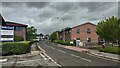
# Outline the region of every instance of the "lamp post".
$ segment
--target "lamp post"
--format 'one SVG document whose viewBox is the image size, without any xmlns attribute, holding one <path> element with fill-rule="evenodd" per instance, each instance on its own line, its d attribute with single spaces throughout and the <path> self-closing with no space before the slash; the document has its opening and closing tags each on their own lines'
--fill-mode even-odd
<svg viewBox="0 0 120 68">
<path fill-rule="evenodd" d="M 120 48 L 119 41 L 120 43 L 120 38 L 118 37 L 118 38 L 117 43 Z M 120 29 L 119 30 L 120 26 L 120 23 L 118 26 L 118 36 L 119 36 L 119 35 L 120 31 L 119 33 Z M 120 19 L 117 21 L 120 22 Z"/>
<path fill-rule="evenodd" d="M 58 17 L 56 18 L 60 20 L 61 20 L 63 24 L 63 29 L 64 27 L 64 20 L 62 18 Z M 65 41 L 65 37 L 64 28 L 63 30 L 63 34 L 62 32 L 63 37 L 63 41 Z"/>
</svg>

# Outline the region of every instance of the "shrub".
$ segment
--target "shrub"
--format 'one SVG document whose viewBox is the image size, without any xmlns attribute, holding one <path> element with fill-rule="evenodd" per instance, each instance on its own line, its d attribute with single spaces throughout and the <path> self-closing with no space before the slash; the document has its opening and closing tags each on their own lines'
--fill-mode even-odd
<svg viewBox="0 0 120 68">
<path fill-rule="evenodd" d="M 64 45 L 72 45 L 74 44 L 70 44 L 70 41 L 66 41 L 60 40 L 53 40 L 53 43 L 56 43 Z"/>
<path fill-rule="evenodd" d="M 105 52 L 111 53 L 118 54 L 120 55 L 120 47 L 118 47 L 106 46 L 105 48 L 101 49 L 100 50 L 100 51 Z"/>
<path fill-rule="evenodd" d="M 6 55 L 17 54 L 24 54 L 30 52 L 30 46 L 32 42 L 28 41 L 25 41 L 21 42 L 8 42 L 2 43 L 1 47 L 2 45 L 2 55 Z"/>
</svg>

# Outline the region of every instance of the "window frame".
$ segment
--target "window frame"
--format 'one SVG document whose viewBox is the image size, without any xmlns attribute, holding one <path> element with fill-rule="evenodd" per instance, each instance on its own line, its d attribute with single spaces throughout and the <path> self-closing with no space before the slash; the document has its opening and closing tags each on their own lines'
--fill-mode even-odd
<svg viewBox="0 0 120 68">
<path fill-rule="evenodd" d="M 80 29 L 76 29 L 76 33 L 79 34 L 80 34 Z"/>
</svg>

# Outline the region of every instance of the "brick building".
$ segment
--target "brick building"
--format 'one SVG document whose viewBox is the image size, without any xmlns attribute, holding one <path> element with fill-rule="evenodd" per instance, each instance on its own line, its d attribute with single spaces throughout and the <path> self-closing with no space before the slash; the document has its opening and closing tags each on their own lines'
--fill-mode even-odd
<svg viewBox="0 0 120 68">
<path fill-rule="evenodd" d="M 61 40 L 66 40 L 71 41 L 71 28 L 64 28 L 66 29 L 62 29 L 61 31 L 58 31 L 58 39 Z"/>
<path fill-rule="evenodd" d="M 0 15 L 0 22 L 1 24 L 0 25 L 3 26 L 14 26 L 14 36 L 18 36 L 22 38 L 21 42 L 23 40 L 26 40 L 26 29 L 28 25 L 16 23 L 14 22 L 9 22 L 4 20 L 1 14 Z"/>
<path fill-rule="evenodd" d="M 26 40 L 26 31 L 27 25 L 23 24 L 16 23 L 12 22 L 6 22 L 7 25 L 5 26 L 14 26 L 14 32 L 15 36 L 19 36 L 20 37 L 24 40 Z"/>
<path fill-rule="evenodd" d="M 61 40 L 67 40 L 71 41 L 76 40 L 80 40 L 82 42 L 90 42 L 97 43 L 98 41 L 98 35 L 96 33 L 96 25 L 89 22 L 82 24 L 69 29 L 58 32 L 58 39 Z"/>
</svg>

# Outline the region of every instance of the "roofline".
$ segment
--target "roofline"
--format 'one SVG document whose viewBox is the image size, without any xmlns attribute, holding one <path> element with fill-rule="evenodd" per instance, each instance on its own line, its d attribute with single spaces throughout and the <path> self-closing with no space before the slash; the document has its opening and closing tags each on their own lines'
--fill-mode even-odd
<svg viewBox="0 0 120 68">
<path fill-rule="evenodd" d="M 29 25 L 21 24 L 13 22 L 6 21 L 6 24 L 9 26 L 22 26 L 27 27 Z"/>
<path fill-rule="evenodd" d="M 1 13 L 0 12 L 0 16 L 1 24 L 0 25 L 6 25 L 5 21 Z"/>
<path fill-rule="evenodd" d="M 88 22 L 85 23 L 72 27 L 72 29 L 78 27 L 86 24 L 90 24 L 96 26 L 95 24 Z"/>
</svg>

